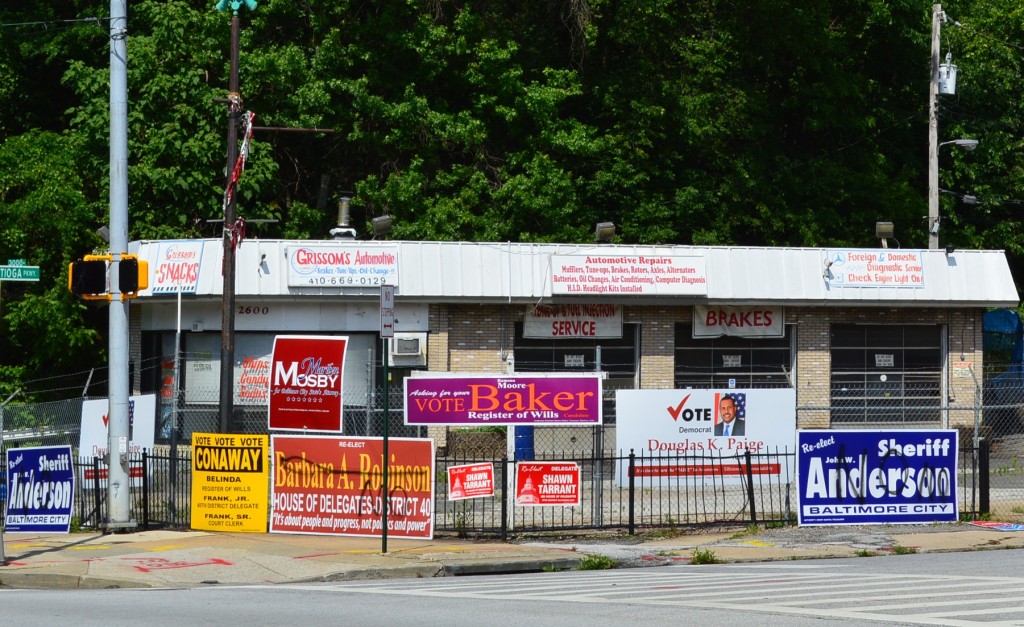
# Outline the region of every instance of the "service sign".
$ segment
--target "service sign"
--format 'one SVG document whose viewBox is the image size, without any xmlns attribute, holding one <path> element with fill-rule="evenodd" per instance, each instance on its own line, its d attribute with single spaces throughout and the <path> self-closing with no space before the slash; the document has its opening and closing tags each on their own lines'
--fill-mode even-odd
<svg viewBox="0 0 1024 627">
<path fill-rule="evenodd" d="M 150 291 L 154 294 L 165 294 L 172 293 L 195 294 L 197 289 L 203 253 L 204 241 L 186 240 L 162 241 L 158 246 L 156 259 L 150 264 L 152 274 L 150 287 Z"/>
<path fill-rule="evenodd" d="M 269 509 L 268 492 L 268 435 L 193 433 L 192 442 L 191 527 L 198 530 L 266 533 Z"/>
<path fill-rule="evenodd" d="M 447 470 L 448 478 L 448 499 L 452 501 L 478 497 L 489 497 L 494 495 L 494 469 L 492 463 L 480 463 L 454 466 L 449 466 Z"/>
<path fill-rule="evenodd" d="M 828 250 L 825 262 L 826 274 L 830 285 L 836 287 L 886 287 L 919 288 L 925 285 L 922 252 L 918 250 L 898 249 L 864 250 L 851 249 L 849 250 Z"/>
<path fill-rule="evenodd" d="M 577 506 L 581 505 L 580 468 L 576 462 L 541 462 L 529 461 L 516 464 L 516 484 L 515 503 L 520 506 Z"/>
<path fill-rule="evenodd" d="M 410 425 L 455 425 L 468 426 L 491 425 L 593 425 L 602 423 L 602 379 L 596 375 L 574 376 L 551 375 L 529 376 L 454 376 L 407 377 L 404 381 L 406 399 L 405 408 L 405 424 Z"/>
<path fill-rule="evenodd" d="M 433 535 L 434 463 L 433 439 L 389 438 L 388 489 L 384 490 L 384 464 L 383 439 L 316 436 L 274 435 L 271 441 L 273 464 L 271 532 L 381 537 L 384 498 L 388 498 L 388 537 L 430 539 Z"/>
<path fill-rule="evenodd" d="M 627 451 L 632 449 L 637 456 L 635 477 L 678 476 L 721 476 L 714 481 L 737 483 L 746 475 L 745 453 L 752 453 L 751 475 L 787 482 L 795 469 L 789 467 L 788 457 L 770 455 L 793 450 L 796 430 L 796 403 L 794 389 L 662 389 L 658 390 L 616 390 L 617 423 L 616 434 L 618 448 Z M 620 467 L 616 477 L 618 485 L 626 485 L 629 479 Z"/>
<path fill-rule="evenodd" d="M 694 305 L 693 315 L 693 338 L 715 338 L 723 336 L 752 337 L 783 337 L 785 332 L 785 322 L 783 308 L 766 306 L 756 307 Z"/>
<path fill-rule="evenodd" d="M 343 367 L 348 338 L 336 336 L 276 336 L 274 342 L 271 363 L 271 373 L 268 420 L 270 430 L 293 430 L 340 433 L 342 429 L 343 397 Z"/>
<path fill-rule="evenodd" d="M 529 338 L 613 338 L 617 339 L 622 337 L 622 311 L 620 305 L 600 304 L 559 304 L 555 305 L 539 305 L 528 307 L 524 317 L 523 336 Z"/>
<path fill-rule="evenodd" d="M 707 295 L 707 276 L 704 256 L 645 255 L 551 255 L 552 279 L 552 294 L 585 296 L 594 294 L 677 295 Z"/>
<path fill-rule="evenodd" d="M 385 245 L 354 242 L 342 244 L 315 244 L 286 247 L 288 287 L 329 287 L 345 288 L 378 287 L 384 285 L 398 286 L 398 248 L 392 244 Z"/>
<path fill-rule="evenodd" d="M 5 532 L 52 533 L 69 533 L 75 489 L 75 473 L 70 446 L 50 446 L 6 449 L 7 488 Z"/>
<path fill-rule="evenodd" d="M 842 525 L 958 522 L 957 484 L 958 432 L 954 430 L 895 430 L 887 431 L 849 430 L 801 430 L 799 435 L 797 456 L 799 496 L 798 521 L 800 525 Z"/>
</svg>

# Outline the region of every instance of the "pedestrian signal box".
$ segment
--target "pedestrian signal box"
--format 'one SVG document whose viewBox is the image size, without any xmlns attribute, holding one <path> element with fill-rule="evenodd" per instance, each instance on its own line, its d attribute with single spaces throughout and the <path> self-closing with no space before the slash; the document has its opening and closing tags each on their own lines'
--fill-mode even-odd
<svg viewBox="0 0 1024 627">
<path fill-rule="evenodd" d="M 108 276 L 109 266 L 112 260 L 112 255 L 87 255 L 81 260 L 74 261 L 69 264 L 68 287 L 72 293 L 80 295 L 87 300 L 112 300 L 112 296 L 109 292 Z M 118 281 L 122 299 L 135 297 L 138 292 L 148 288 L 148 261 L 140 260 L 134 255 L 123 254 L 118 263 Z"/>
</svg>

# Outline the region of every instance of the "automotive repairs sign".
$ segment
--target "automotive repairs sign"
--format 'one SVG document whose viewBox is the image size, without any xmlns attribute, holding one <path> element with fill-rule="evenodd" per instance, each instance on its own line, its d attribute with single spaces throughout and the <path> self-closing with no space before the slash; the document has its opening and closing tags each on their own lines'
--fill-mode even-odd
<svg viewBox="0 0 1024 627">
<path fill-rule="evenodd" d="M 382 438 L 353 438 L 318 436 L 274 435 L 271 441 L 273 465 L 271 532 L 381 537 L 384 498 L 388 499 L 388 537 L 431 539 L 433 535 L 433 487 L 434 449 L 432 439 L 389 438 L 387 490 L 384 486 L 384 455 Z"/>
<path fill-rule="evenodd" d="M 6 532 L 57 533 L 69 533 L 73 506 L 75 475 L 70 446 L 50 446 L 7 449 L 7 492 L 5 526 Z"/>
<path fill-rule="evenodd" d="M 191 527 L 198 530 L 266 533 L 269 507 L 268 500 L 268 437 L 263 435 L 192 433 Z"/>
<path fill-rule="evenodd" d="M 457 376 L 409 377 L 404 380 L 406 401 L 405 406 L 405 424 L 410 425 L 454 425 L 469 426 L 492 425 L 593 425 L 602 423 L 601 378 L 592 375 L 582 376 L 541 375 L 537 376 Z"/>
<path fill-rule="evenodd" d="M 335 336 L 276 336 L 274 342 L 272 357 L 268 420 L 270 430 L 293 430 L 340 433 L 342 429 L 343 397 L 343 367 L 348 338 Z"/>
<path fill-rule="evenodd" d="M 957 482 L 958 434 L 955 430 L 838 431 L 834 430 L 798 431 L 798 480 L 800 501 L 798 521 L 800 525 L 879 524 L 958 522 Z"/>
<path fill-rule="evenodd" d="M 792 450 L 796 432 L 795 390 L 791 389 L 664 389 L 660 390 L 616 390 L 617 421 L 616 436 L 619 448 L 625 451 L 632 449 L 637 455 L 635 477 L 676 476 L 721 476 L 716 481 L 738 483 L 747 472 L 745 453 L 752 453 L 750 474 L 787 482 L 795 470 L 788 456 L 777 454 Z M 629 481 L 624 465 L 617 466 L 616 481 L 621 487 Z"/>
</svg>

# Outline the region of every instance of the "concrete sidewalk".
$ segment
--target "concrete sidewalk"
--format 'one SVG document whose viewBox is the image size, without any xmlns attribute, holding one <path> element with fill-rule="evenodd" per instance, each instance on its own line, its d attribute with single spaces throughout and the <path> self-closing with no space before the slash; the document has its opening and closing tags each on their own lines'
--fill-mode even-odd
<svg viewBox="0 0 1024 627">
<path fill-rule="evenodd" d="M 829 528 L 789 528 L 764 530 L 751 534 L 744 529 L 667 536 L 659 531 L 640 536 L 580 534 L 570 540 L 509 542 L 438 538 L 428 541 L 388 538 L 388 553 L 382 553 L 380 538 L 271 534 L 219 533 L 188 531 L 149 531 L 129 533 L 4 534 L 7 565 L 0 567 L 0 586 L 22 588 L 139 588 L 261 584 L 358 579 L 428 577 L 577 568 L 588 553 L 609 556 L 625 567 L 688 562 L 696 549 L 710 551 L 722 561 L 759 561 L 837 557 L 892 553 L 897 546 L 920 552 L 1007 548 L 1024 549 L 1024 532 L 996 531 L 959 524 L 935 527 Z"/>
</svg>

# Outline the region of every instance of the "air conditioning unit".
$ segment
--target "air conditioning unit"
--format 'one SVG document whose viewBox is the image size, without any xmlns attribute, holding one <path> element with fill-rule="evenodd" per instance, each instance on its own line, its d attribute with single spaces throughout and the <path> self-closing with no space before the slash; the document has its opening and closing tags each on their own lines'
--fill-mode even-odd
<svg viewBox="0 0 1024 627">
<path fill-rule="evenodd" d="M 389 356 L 389 366 L 402 367 L 425 367 L 427 363 L 427 332 L 396 332 L 390 341 Z"/>
</svg>

